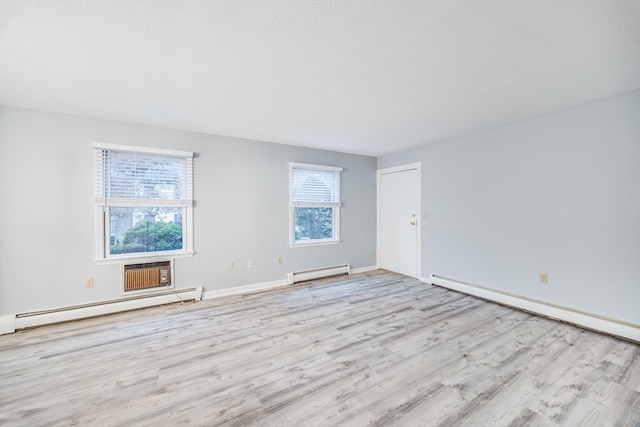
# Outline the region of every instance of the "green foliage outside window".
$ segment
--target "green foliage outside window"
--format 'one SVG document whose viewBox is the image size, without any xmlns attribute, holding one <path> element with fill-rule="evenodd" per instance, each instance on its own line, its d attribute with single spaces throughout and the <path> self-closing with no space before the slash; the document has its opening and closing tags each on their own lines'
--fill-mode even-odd
<svg viewBox="0 0 640 427">
<path fill-rule="evenodd" d="M 160 251 L 179 250 L 183 248 L 182 229 L 182 225 L 170 222 L 161 222 L 141 221 L 125 233 L 122 237 L 122 241 L 116 240 L 111 248 L 111 254 L 118 254 L 144 252 L 153 252 Z"/>
</svg>

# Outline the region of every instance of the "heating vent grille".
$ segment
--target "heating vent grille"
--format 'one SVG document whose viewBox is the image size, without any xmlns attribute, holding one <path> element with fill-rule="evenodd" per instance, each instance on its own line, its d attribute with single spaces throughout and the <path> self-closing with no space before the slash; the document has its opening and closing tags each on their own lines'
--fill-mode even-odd
<svg viewBox="0 0 640 427">
<path fill-rule="evenodd" d="M 171 261 L 160 262 L 124 265 L 124 291 L 142 290 L 146 289 L 171 286 Z"/>
</svg>

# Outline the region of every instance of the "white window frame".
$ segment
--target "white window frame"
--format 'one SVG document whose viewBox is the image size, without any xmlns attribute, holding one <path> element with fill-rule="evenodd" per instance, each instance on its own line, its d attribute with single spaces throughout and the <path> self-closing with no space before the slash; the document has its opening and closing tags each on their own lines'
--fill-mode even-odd
<svg viewBox="0 0 640 427">
<path fill-rule="evenodd" d="M 124 145 L 120 145 L 95 142 L 93 143 L 96 179 L 95 220 L 95 261 L 100 264 L 120 264 L 127 261 L 142 262 L 152 262 L 161 259 L 171 259 L 189 257 L 194 255 L 193 242 L 193 152 Z M 102 174 L 97 168 L 102 167 L 95 158 L 98 150 L 110 150 L 144 154 L 163 155 L 169 157 L 184 158 L 187 162 L 187 184 L 191 199 L 180 202 L 151 199 L 147 200 L 123 199 L 107 199 L 99 195 L 99 188 L 102 184 Z M 182 208 L 183 246 L 182 250 L 121 254 L 111 255 L 107 246 L 110 241 L 110 207 L 133 207 L 135 206 L 148 207 L 169 206 Z"/>
<path fill-rule="evenodd" d="M 298 168 L 305 169 L 312 169 L 325 171 L 342 172 L 344 168 L 338 167 L 312 164 L 291 162 L 289 165 L 289 202 L 290 206 L 289 213 L 289 246 L 292 248 L 313 246 L 337 244 L 341 242 L 340 235 L 341 223 L 340 219 L 341 201 L 326 202 L 316 201 L 299 201 L 293 200 L 293 191 L 294 169 Z M 295 241 L 295 207 L 330 207 L 333 209 L 332 238 L 328 239 L 319 239 Z M 339 187 L 342 186 L 341 181 L 343 177 L 339 176 Z M 340 198 L 343 196 L 339 193 Z"/>
</svg>

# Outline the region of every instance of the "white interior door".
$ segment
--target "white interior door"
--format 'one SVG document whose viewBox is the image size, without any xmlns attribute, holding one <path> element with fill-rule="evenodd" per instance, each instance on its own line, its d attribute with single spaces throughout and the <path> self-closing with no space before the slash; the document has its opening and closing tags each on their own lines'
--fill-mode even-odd
<svg viewBox="0 0 640 427">
<path fill-rule="evenodd" d="M 378 264 L 380 268 L 386 269 L 413 277 L 419 278 L 420 272 L 419 252 L 420 208 L 420 167 L 408 165 L 407 169 L 397 168 L 378 170 Z"/>
</svg>

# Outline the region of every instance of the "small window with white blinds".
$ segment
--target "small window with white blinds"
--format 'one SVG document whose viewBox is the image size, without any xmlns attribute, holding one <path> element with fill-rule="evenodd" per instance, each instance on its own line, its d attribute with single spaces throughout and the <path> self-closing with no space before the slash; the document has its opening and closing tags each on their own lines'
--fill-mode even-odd
<svg viewBox="0 0 640 427">
<path fill-rule="evenodd" d="M 97 223 L 96 255 L 98 260 L 166 255 L 192 254 L 193 182 L 193 153 L 180 151 L 155 149 L 96 143 L 94 147 L 95 190 Z"/>
<path fill-rule="evenodd" d="M 296 163 L 290 163 L 290 245 L 295 246 L 301 246 L 313 244 L 336 243 L 340 241 L 341 175 L 342 168 L 338 167 Z"/>
</svg>

